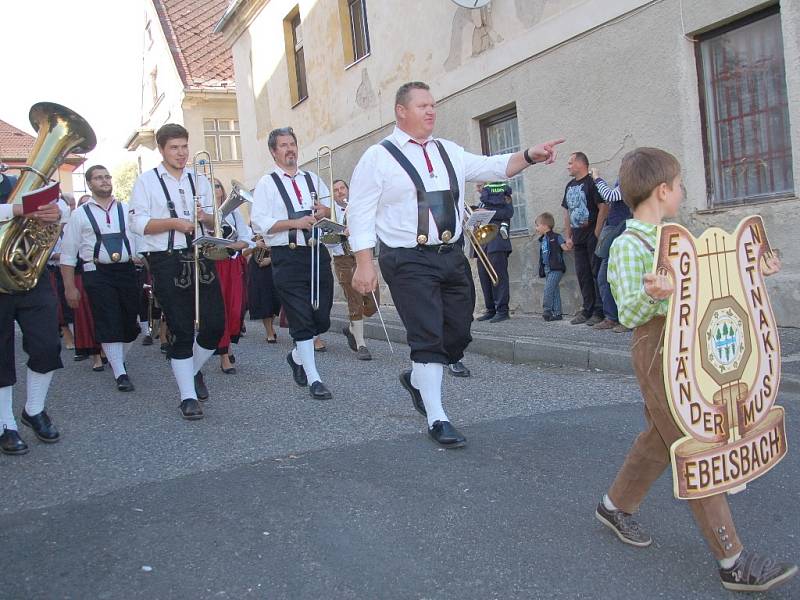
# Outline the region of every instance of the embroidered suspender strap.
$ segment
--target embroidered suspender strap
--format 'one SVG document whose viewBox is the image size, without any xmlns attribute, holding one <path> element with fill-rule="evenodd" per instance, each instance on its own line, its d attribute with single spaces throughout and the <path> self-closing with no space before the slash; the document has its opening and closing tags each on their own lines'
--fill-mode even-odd
<svg viewBox="0 0 800 600">
<path fill-rule="evenodd" d="M 117 201 L 118 216 L 119 226 L 119 230 L 122 236 L 122 239 L 129 256 L 129 260 L 133 259 L 131 248 L 129 240 L 127 236 L 124 216 L 124 212 L 121 204 Z"/>
<path fill-rule="evenodd" d="M 391 154 L 411 179 L 417 191 L 418 199 L 417 240 L 427 239 L 429 228 L 429 209 L 426 203 L 420 202 L 419 199 L 426 192 L 425 187 L 419 174 L 412 164 L 396 145 L 385 139 L 380 144 Z"/>
<path fill-rule="evenodd" d="M 167 188 L 157 168 L 154 168 L 153 170 L 163 190 L 167 203 L 171 218 L 178 218 L 174 203 L 170 196 Z M 167 251 L 172 252 L 174 248 L 174 242 L 175 230 L 171 228 L 168 233 L 168 244 Z M 191 248 L 192 244 L 191 236 L 189 234 L 185 234 L 186 237 L 187 249 Z M 190 184 L 194 194 L 194 186 L 190 177 Z"/>
<path fill-rule="evenodd" d="M 641 241 L 642 243 L 649 252 L 654 252 L 654 247 L 642 236 L 638 232 L 631 230 L 625 230 L 622 235 L 629 235 L 634 237 Z"/>
<path fill-rule="evenodd" d="M 449 178 L 451 191 L 453 195 L 456 212 L 458 216 L 458 201 L 460 196 L 460 192 L 454 168 L 450 159 L 442 143 L 438 140 L 434 140 L 434 142 L 438 148 L 442 159 L 445 165 Z"/>
<path fill-rule="evenodd" d="M 95 234 L 96 238 L 93 253 L 93 259 L 96 263 L 99 257 L 99 253 L 101 245 L 101 235 L 99 227 L 95 218 L 91 211 L 88 203 L 83 206 L 83 207 L 92 228 Z"/>
<path fill-rule="evenodd" d="M 277 173 L 273 172 L 272 171 L 271 176 L 276 186 L 285 205 L 287 213 L 287 218 L 292 219 L 296 212 L 286 189 Z M 287 231 L 289 240 L 289 246 L 293 248 L 297 246 L 297 229 L 291 229 Z M 310 238 L 310 232 L 306 230 L 303 230 L 304 239 L 307 245 Z M 313 186 L 309 185 L 309 189 L 313 191 Z"/>
</svg>

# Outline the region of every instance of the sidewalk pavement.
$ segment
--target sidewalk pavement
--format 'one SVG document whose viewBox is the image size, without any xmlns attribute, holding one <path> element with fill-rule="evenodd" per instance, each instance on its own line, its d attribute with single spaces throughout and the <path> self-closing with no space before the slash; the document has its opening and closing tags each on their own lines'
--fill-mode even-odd
<svg viewBox="0 0 800 600">
<path fill-rule="evenodd" d="M 524 314 L 512 314 L 511 319 L 497 324 L 474 321 L 472 325 L 473 341 L 468 350 L 506 362 L 532 364 L 538 363 L 633 374 L 630 356 L 631 333 L 618 334 L 608 330 L 597 331 L 585 325 L 571 325 L 567 316 L 563 321 L 545 322 L 540 315 Z M 781 390 L 790 393 L 800 393 L 800 328 L 779 327 L 782 361 Z M 390 338 L 402 354 L 407 352 L 405 330 L 394 307 L 383 305 L 381 310 Z M 335 301 L 331 315 L 331 330 L 327 335 L 341 334 L 342 328 L 348 323 L 346 303 Z M 373 339 L 386 339 L 379 318 L 375 315 L 365 321 L 365 337 Z"/>
</svg>

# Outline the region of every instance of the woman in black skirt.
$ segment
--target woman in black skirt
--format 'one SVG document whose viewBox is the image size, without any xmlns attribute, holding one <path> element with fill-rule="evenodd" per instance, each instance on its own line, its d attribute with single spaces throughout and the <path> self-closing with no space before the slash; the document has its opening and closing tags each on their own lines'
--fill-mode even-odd
<svg viewBox="0 0 800 600">
<path fill-rule="evenodd" d="M 247 293 L 249 316 L 251 320 L 262 320 L 265 330 L 267 343 L 276 343 L 277 337 L 273 324 L 274 317 L 278 316 L 280 309 L 280 301 L 273 282 L 270 250 L 261 237 L 257 236 L 256 248 L 244 252 L 250 255 L 247 267 L 248 285 Z"/>
</svg>

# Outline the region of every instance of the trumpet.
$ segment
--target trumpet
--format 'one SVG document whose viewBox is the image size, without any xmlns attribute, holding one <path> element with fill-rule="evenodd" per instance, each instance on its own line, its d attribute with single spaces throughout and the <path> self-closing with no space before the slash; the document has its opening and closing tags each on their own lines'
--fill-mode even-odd
<svg viewBox="0 0 800 600">
<path fill-rule="evenodd" d="M 465 202 L 464 206 L 465 212 L 465 218 L 462 224 L 463 231 L 466 238 L 471 244 L 476 256 L 487 272 L 493 286 L 498 285 L 499 278 L 489 259 L 487 254 L 483 247 L 494 239 L 498 235 L 499 227 L 495 224 L 489 223 L 472 227 L 467 225 L 468 220 L 475 213 Z"/>
</svg>

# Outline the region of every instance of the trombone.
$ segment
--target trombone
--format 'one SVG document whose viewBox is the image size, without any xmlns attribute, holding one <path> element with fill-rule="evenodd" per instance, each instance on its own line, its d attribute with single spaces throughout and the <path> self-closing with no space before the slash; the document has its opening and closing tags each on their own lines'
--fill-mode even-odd
<svg viewBox="0 0 800 600">
<path fill-rule="evenodd" d="M 222 237 L 222 218 L 213 195 L 214 178 L 211 157 L 207 151 L 199 151 L 193 157 L 193 177 L 195 182 L 194 211 L 194 224 L 195 238 L 193 243 L 194 281 L 194 289 L 195 329 L 199 331 L 200 323 L 200 287 L 201 257 L 215 261 L 223 260 L 229 257 L 227 246 L 232 243 Z M 205 177 L 211 186 L 212 192 L 212 202 L 211 207 L 214 220 L 213 236 L 205 235 L 205 230 L 199 219 L 198 208 L 207 208 L 202 203 L 204 199 L 200 194 L 200 177 Z"/>
<path fill-rule="evenodd" d="M 320 147 L 316 154 L 316 169 L 318 178 L 322 178 L 321 171 L 327 171 L 327 178 L 328 196 L 318 197 L 316 193 L 312 193 L 312 198 L 315 204 L 324 199 L 329 198 L 331 213 L 331 218 L 319 220 L 312 228 L 309 244 L 311 245 L 311 303 L 314 310 L 318 309 L 320 304 L 320 258 L 321 244 L 335 244 L 343 242 L 344 227 L 337 222 L 336 213 L 336 203 L 333 199 L 333 151 L 328 145 Z"/>
<path fill-rule="evenodd" d="M 489 259 L 487 254 L 483 247 L 494 239 L 498 235 L 499 227 L 495 224 L 489 223 L 472 227 L 467 225 L 468 220 L 475 212 L 465 202 L 464 206 L 465 212 L 465 218 L 462 224 L 462 228 L 467 239 L 471 244 L 476 256 L 483 266 L 487 273 L 491 281 L 493 286 L 498 285 L 499 278 Z"/>
</svg>

